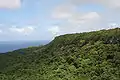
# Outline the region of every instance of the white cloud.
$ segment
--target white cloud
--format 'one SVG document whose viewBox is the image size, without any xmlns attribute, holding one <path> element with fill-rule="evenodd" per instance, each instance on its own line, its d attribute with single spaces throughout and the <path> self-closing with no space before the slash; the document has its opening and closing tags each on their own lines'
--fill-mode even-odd
<svg viewBox="0 0 120 80">
<path fill-rule="evenodd" d="M 70 33 L 82 32 L 94 30 L 107 29 L 111 28 L 120 27 L 120 26 L 116 25 L 113 26 L 113 23 L 111 22 L 120 23 L 119 20 L 120 20 L 120 16 L 118 12 L 120 7 L 120 0 L 66 0 L 67 2 L 67 4 L 62 5 L 58 5 L 53 11 L 52 17 L 55 18 L 55 19 L 61 21 L 57 23 L 54 24 L 58 24 L 55 26 L 58 26 L 60 31 L 59 32 L 63 34 Z M 89 10 L 85 8 L 84 7 L 85 11 L 83 10 L 79 10 L 83 8 L 80 6 L 88 5 L 89 5 L 89 4 L 101 6 L 103 8 L 99 10 L 93 10 L 98 8 L 95 8 L 91 7 L 89 8 L 93 11 L 89 11 Z M 118 10 L 117 12 L 114 10 Z M 100 12 L 97 12 L 98 11 Z M 110 23 L 112 24 L 109 24 Z"/>
<path fill-rule="evenodd" d="M 4 31 L 0 30 L 0 34 L 1 33 Z"/>
<path fill-rule="evenodd" d="M 68 19 L 65 24 L 64 24 L 60 26 L 60 30 L 64 33 L 74 33 L 78 32 L 76 33 L 81 32 L 92 30 L 96 30 L 100 29 L 101 16 L 96 12 L 88 12 L 90 13 L 86 13 L 82 15 L 80 14 L 81 15 L 72 14 L 74 15 L 70 18 L 68 18 Z"/>
<path fill-rule="evenodd" d="M 96 12 L 88 12 L 90 13 L 82 14 L 84 15 L 78 14 L 79 15 L 73 14 L 73 16 L 69 19 L 67 20 L 70 22 L 76 24 L 86 24 L 87 23 L 96 21 L 100 19 L 100 15 Z"/>
<path fill-rule="evenodd" d="M 63 19 L 71 17 L 73 15 L 71 14 L 75 9 L 76 7 L 72 5 L 68 4 L 64 5 L 57 6 L 53 11 L 52 14 L 52 18 L 57 19 Z"/>
<path fill-rule="evenodd" d="M 100 15 L 96 12 L 92 12 L 84 13 L 76 11 L 76 8 L 78 7 L 69 4 L 69 6 L 67 3 L 66 5 L 62 5 L 58 6 L 53 10 L 52 14 L 52 18 L 59 19 L 59 20 L 64 19 L 71 23 L 78 24 L 79 22 L 79 24 L 88 22 L 89 20 L 89 22 L 99 20 L 100 19 Z"/>
<path fill-rule="evenodd" d="M 111 8 L 120 8 L 120 0 L 67 0 L 69 1 L 73 4 L 78 5 L 82 5 L 80 4 L 84 5 L 83 4 L 91 3 L 98 4 Z"/>
<path fill-rule="evenodd" d="M 25 35 L 28 35 L 34 31 L 34 28 L 29 26 L 27 27 L 18 27 L 14 26 L 8 29 L 13 32 L 21 33 Z"/>
<path fill-rule="evenodd" d="M 77 33 L 87 31 L 101 29 L 99 27 L 101 26 L 98 26 L 101 19 L 101 16 L 96 12 L 89 12 L 87 13 L 81 14 L 77 14 L 77 15 L 74 13 L 72 13 L 72 16 L 63 21 L 63 23 L 58 24 L 54 27 L 50 28 L 49 31 L 51 31 L 55 36 L 57 34 L 58 35 L 70 33 Z"/>
<path fill-rule="evenodd" d="M 60 31 L 58 26 L 53 26 L 55 27 L 51 27 L 51 28 L 47 30 L 50 32 L 51 32 L 53 36 L 57 36 L 59 34 L 59 30 Z"/>
<path fill-rule="evenodd" d="M 116 23 L 110 23 L 108 24 L 109 28 L 115 28 L 120 27 L 120 24 Z"/>
<path fill-rule="evenodd" d="M 21 0 L 0 0 L 0 8 L 6 8 L 10 9 L 19 8 L 21 5 Z"/>
<path fill-rule="evenodd" d="M 76 7 L 71 5 L 62 6 L 60 5 L 59 7 L 55 8 L 56 9 L 52 12 L 55 13 L 55 18 L 62 21 L 63 22 L 57 25 L 60 31 L 59 32 L 60 34 L 73 33 L 84 31 L 87 31 L 87 29 L 91 30 L 94 29 L 94 30 L 98 28 L 98 27 L 95 26 L 99 24 L 101 20 L 101 16 L 96 12 L 90 12 L 84 13 L 76 11 Z M 52 17 L 54 18 L 53 15 L 52 13 Z"/>
</svg>

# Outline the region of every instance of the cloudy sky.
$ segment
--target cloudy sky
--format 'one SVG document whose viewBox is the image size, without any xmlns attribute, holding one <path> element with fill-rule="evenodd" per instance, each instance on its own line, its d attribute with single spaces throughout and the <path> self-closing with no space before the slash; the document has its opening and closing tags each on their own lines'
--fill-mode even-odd
<svg viewBox="0 0 120 80">
<path fill-rule="evenodd" d="M 119 27 L 120 21 L 120 0 L 0 0 L 0 39 L 1 41 L 8 40 L 6 41 L 17 40 L 50 40 L 54 38 L 55 36 L 65 34 L 72 33 L 76 33 L 90 31 L 98 30 L 103 29 L 107 29 L 112 28 Z"/>
</svg>

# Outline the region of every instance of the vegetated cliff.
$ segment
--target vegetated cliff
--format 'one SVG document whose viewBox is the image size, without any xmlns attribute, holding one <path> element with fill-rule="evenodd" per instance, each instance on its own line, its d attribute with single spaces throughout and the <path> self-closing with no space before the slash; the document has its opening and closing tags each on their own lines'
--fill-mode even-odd
<svg viewBox="0 0 120 80">
<path fill-rule="evenodd" d="M 82 33 L 70 34 L 62 35 L 55 38 L 53 41 L 46 45 L 37 47 L 32 47 L 24 49 L 20 49 L 15 51 L 2 54 L 0 54 L 0 80 L 120 80 L 120 28 L 114 28 L 116 29 L 104 30 L 97 31 L 91 32 Z"/>
</svg>

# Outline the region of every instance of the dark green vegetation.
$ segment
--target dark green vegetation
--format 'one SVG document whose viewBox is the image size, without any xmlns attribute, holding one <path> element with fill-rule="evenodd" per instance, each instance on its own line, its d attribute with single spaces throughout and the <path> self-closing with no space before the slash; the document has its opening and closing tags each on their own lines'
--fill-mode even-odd
<svg viewBox="0 0 120 80">
<path fill-rule="evenodd" d="M 107 30 L 103 30 L 94 32 L 75 34 L 67 34 L 62 36 L 56 37 L 53 41 L 48 44 L 44 46 L 27 48 L 28 49 L 22 49 L 11 52 L 9 52 L 5 54 L 0 54 L 0 80 L 120 80 L 120 28 L 116 28 L 116 29 Z"/>
</svg>

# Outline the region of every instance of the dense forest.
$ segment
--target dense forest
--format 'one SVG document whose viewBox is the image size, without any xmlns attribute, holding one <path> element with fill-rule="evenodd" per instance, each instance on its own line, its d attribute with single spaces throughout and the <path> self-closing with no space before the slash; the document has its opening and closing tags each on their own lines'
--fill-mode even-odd
<svg viewBox="0 0 120 80">
<path fill-rule="evenodd" d="M 16 50 L 12 52 L 5 53 L 1 53 L 0 56 L 0 80 L 120 80 L 120 28 L 116 28 L 114 29 L 104 30 L 89 32 L 62 35 L 57 37 L 52 41 L 48 44 L 42 46 L 36 47 L 28 47 L 30 48 Z"/>
</svg>

